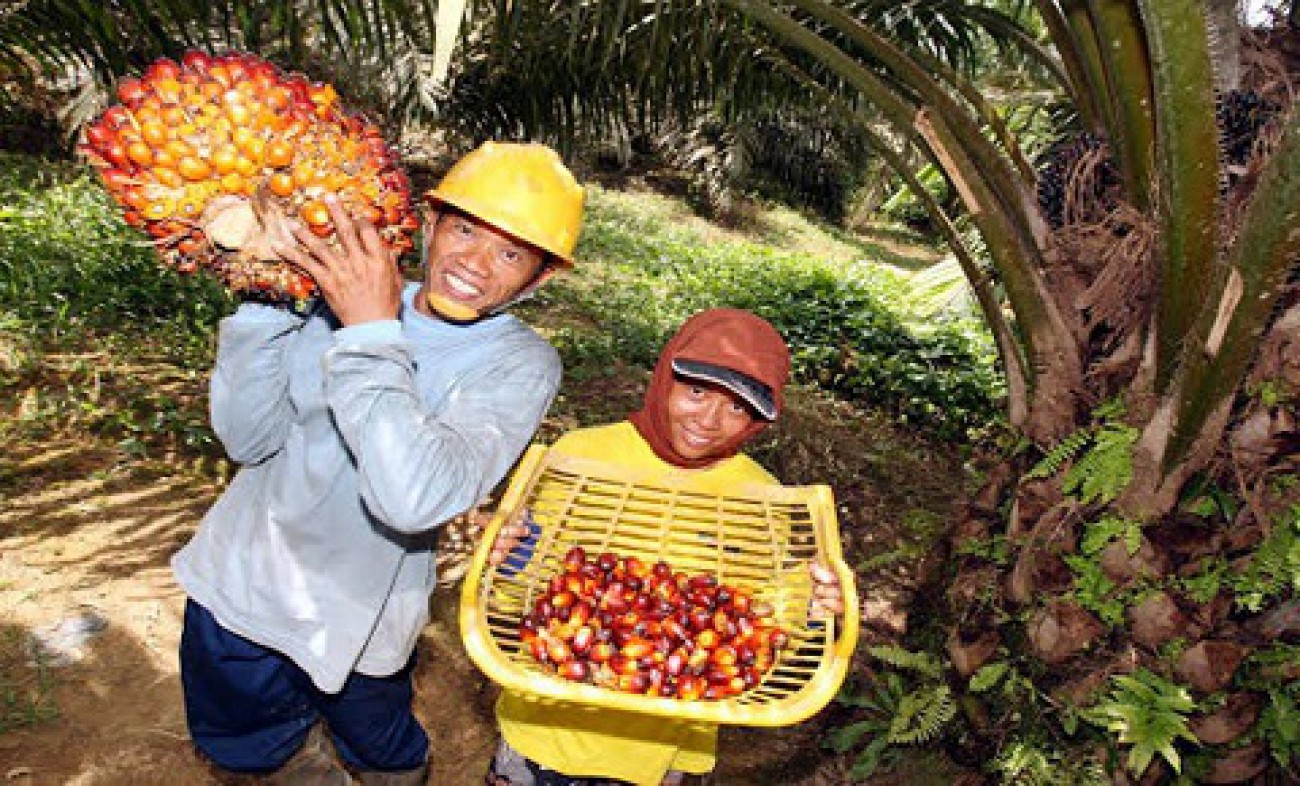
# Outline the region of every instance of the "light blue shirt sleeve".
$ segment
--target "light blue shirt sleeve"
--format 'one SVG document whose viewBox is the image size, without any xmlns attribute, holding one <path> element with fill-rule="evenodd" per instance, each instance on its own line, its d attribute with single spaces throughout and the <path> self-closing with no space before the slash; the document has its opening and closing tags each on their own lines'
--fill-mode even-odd
<svg viewBox="0 0 1300 786">
<path fill-rule="evenodd" d="M 527 445 L 558 390 L 561 366 L 555 350 L 541 341 L 481 351 L 472 345 L 460 351 L 479 354 L 442 401 L 435 416 L 423 404 L 416 389 L 416 368 L 403 344 L 358 343 L 341 336 L 326 356 L 326 394 L 336 424 L 358 466 L 360 494 L 370 513 L 395 530 L 412 533 L 428 530 L 476 505 L 503 477 Z"/>
<path fill-rule="evenodd" d="M 264 460 L 282 447 L 289 431 L 294 409 L 289 398 L 289 381 L 285 358 L 286 348 L 303 321 L 284 310 L 260 304 L 246 303 L 220 323 L 217 356 L 210 383 L 210 413 L 213 429 L 233 461 L 246 464 Z"/>
<path fill-rule="evenodd" d="M 340 328 L 334 332 L 336 345 L 375 343 L 396 343 L 402 339 L 402 328 L 399 320 L 378 320 Z"/>
</svg>

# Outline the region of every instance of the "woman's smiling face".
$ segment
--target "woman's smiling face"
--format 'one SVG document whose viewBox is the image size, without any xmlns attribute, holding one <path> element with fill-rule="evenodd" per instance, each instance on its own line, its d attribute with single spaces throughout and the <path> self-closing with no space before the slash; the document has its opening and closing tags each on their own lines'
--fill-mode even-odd
<svg viewBox="0 0 1300 786">
<path fill-rule="evenodd" d="M 674 450 L 684 458 L 692 460 L 702 459 L 720 453 L 753 424 L 754 415 L 748 405 L 737 395 L 725 387 L 711 383 L 675 377 L 667 399 L 667 409 L 669 424 L 669 440 Z"/>
</svg>

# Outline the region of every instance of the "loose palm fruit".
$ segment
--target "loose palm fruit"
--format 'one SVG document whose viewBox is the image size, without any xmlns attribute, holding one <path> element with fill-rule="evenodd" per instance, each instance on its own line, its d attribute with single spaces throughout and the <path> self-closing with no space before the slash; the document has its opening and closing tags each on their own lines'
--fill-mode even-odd
<svg viewBox="0 0 1300 786">
<path fill-rule="evenodd" d="M 519 625 L 520 646 L 543 666 L 564 679 L 596 685 L 618 691 L 689 700 L 720 700 L 735 696 L 757 686 L 790 639 L 774 621 L 771 604 L 755 601 L 745 589 L 721 583 L 711 574 L 684 575 L 661 560 L 650 566 L 635 557 L 622 558 L 609 551 L 592 556 L 576 545 L 565 554 L 558 573 L 550 578 Z"/>
<path fill-rule="evenodd" d="M 150 65 L 141 75 L 122 79 L 116 93 L 119 101 L 86 126 L 79 150 L 100 172 L 102 180 L 131 223 L 152 236 L 163 262 L 182 271 L 202 270 L 216 275 L 233 291 L 277 301 L 297 299 L 314 294 L 314 282 L 280 260 L 271 248 L 276 241 L 292 242 L 286 221 L 300 217 L 316 235 L 331 238 L 335 229 L 320 200 L 328 191 L 336 194 L 347 213 L 374 223 L 381 237 L 399 254 L 412 249 L 412 236 L 419 223 L 410 207 L 410 184 L 375 124 L 343 109 L 334 89 L 282 71 L 256 55 L 237 53 L 215 56 L 190 50 L 177 62 L 164 58 Z"/>
</svg>

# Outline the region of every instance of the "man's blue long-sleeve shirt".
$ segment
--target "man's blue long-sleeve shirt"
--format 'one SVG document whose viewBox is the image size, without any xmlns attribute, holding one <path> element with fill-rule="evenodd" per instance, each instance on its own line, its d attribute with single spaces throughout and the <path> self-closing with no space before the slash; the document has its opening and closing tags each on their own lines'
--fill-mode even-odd
<svg viewBox="0 0 1300 786">
<path fill-rule="evenodd" d="M 301 319 L 282 310 L 246 304 L 221 324 L 218 356 L 211 383 L 211 420 L 230 457 L 242 466 L 231 484 L 205 517 L 194 539 L 172 559 L 180 586 L 230 630 L 291 657 L 323 691 L 338 691 L 352 670 L 377 677 L 393 673 L 406 664 L 428 615 L 428 599 L 434 587 L 436 528 L 483 499 L 511 467 L 536 430 L 560 383 L 560 362 L 553 348 L 517 319 L 503 314 L 467 325 L 456 325 L 421 315 L 412 305 L 415 284 L 405 290 L 400 319 L 337 329 L 324 315 Z"/>
</svg>

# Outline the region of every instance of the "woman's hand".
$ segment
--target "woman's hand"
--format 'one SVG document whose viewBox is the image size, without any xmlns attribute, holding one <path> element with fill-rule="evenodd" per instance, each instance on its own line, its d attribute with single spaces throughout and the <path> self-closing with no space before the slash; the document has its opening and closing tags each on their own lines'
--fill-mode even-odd
<svg viewBox="0 0 1300 786">
<path fill-rule="evenodd" d="M 335 231 L 337 246 L 317 237 L 300 224 L 294 225 L 292 235 L 298 242 L 295 247 L 282 242 L 275 243 L 271 248 L 282 258 L 313 278 L 333 312 L 345 326 L 397 318 L 401 302 L 402 279 L 394 253 L 384 242 L 373 225 L 363 219 L 352 219 L 334 195 L 326 195 L 323 200 L 328 208 Z"/>
<path fill-rule="evenodd" d="M 822 619 L 842 613 L 844 609 L 843 591 L 838 574 L 822 562 L 814 560 L 808 564 L 813 583 L 813 596 L 810 609 L 810 619 Z"/>
<path fill-rule="evenodd" d="M 504 523 L 498 532 L 495 540 L 492 545 L 488 560 L 489 564 L 495 566 L 500 564 L 532 534 L 528 521 L 531 518 L 528 511 L 524 511 L 519 517 L 512 521 Z"/>
</svg>

